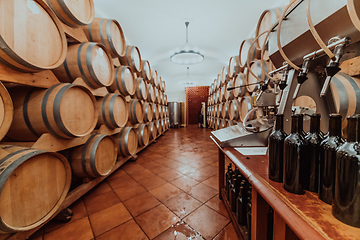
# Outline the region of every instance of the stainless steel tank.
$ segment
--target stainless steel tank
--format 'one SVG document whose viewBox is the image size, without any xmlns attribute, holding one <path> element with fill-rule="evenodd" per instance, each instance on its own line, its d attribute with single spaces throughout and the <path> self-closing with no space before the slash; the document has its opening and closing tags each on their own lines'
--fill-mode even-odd
<svg viewBox="0 0 360 240">
<path fill-rule="evenodd" d="M 170 127 L 180 127 L 181 121 L 181 112 L 180 103 L 178 102 L 168 102 L 168 106 L 170 122 Z"/>
</svg>

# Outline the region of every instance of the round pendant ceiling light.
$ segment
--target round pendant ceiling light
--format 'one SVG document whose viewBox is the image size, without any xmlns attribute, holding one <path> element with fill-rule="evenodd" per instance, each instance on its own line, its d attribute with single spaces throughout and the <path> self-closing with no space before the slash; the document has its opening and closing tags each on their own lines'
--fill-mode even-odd
<svg viewBox="0 0 360 240">
<path fill-rule="evenodd" d="M 203 61 L 205 56 L 198 51 L 194 50 L 193 46 L 189 43 L 188 38 L 188 30 L 189 22 L 185 22 L 186 28 L 186 42 L 182 47 L 180 51 L 176 52 L 172 55 L 170 56 L 170 60 L 175 63 L 177 64 L 186 65 L 190 65 L 197 64 Z"/>
</svg>

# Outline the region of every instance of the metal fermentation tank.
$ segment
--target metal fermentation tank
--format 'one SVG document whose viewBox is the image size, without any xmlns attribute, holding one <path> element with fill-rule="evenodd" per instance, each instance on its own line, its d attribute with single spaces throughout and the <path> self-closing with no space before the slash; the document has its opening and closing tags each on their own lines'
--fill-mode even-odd
<svg viewBox="0 0 360 240">
<path fill-rule="evenodd" d="M 168 105 L 169 114 L 170 122 L 170 127 L 180 127 L 181 121 L 181 110 L 180 103 L 178 102 L 169 102 Z"/>
</svg>

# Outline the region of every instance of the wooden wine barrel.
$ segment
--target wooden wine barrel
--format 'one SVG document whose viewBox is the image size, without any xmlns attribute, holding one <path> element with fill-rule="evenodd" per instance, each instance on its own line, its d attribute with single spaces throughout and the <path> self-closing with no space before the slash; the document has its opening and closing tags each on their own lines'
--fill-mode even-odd
<svg viewBox="0 0 360 240">
<path fill-rule="evenodd" d="M 138 142 L 139 146 L 143 147 L 144 146 L 148 145 L 149 141 L 149 133 L 148 128 L 146 124 L 140 124 L 136 127 Z"/>
<path fill-rule="evenodd" d="M 166 122 L 164 117 L 163 119 L 161 119 L 162 132 L 165 132 L 166 130 Z"/>
<path fill-rule="evenodd" d="M 347 125 L 347 117 L 351 115 L 360 113 L 360 78 L 350 77 L 349 75 L 340 72 L 335 75 L 330 82 L 330 86 L 333 98 L 335 105 L 336 112 L 342 116 L 342 129 L 345 129 Z"/>
<path fill-rule="evenodd" d="M 168 103 L 167 96 L 168 95 L 164 94 L 164 105 L 167 105 Z"/>
<path fill-rule="evenodd" d="M 135 46 L 126 46 L 125 56 L 120 57 L 120 61 L 122 65 L 124 65 L 128 66 L 135 72 L 140 72 L 141 70 L 141 57 L 139 49 Z"/>
<path fill-rule="evenodd" d="M 148 96 L 148 88 L 146 83 L 143 78 L 137 78 L 135 81 L 135 97 L 140 100 L 146 100 Z"/>
<path fill-rule="evenodd" d="M 243 41 L 240 46 L 239 53 L 240 68 L 241 67 L 247 67 L 247 62 L 248 56 L 249 58 L 249 62 L 253 61 L 254 59 L 258 59 L 260 56 L 259 52 L 256 48 L 255 44 L 251 44 L 254 42 L 254 38 L 250 38 L 250 39 L 243 40 Z M 249 51 L 250 48 L 250 53 Z M 248 55 L 249 52 L 249 56 Z"/>
<path fill-rule="evenodd" d="M 156 138 L 157 137 L 157 133 L 156 124 L 154 122 L 151 122 L 147 123 L 149 131 L 149 138 L 152 140 Z"/>
<path fill-rule="evenodd" d="M 4 138 L 4 137 L 7 133 L 12 123 L 13 119 L 14 109 L 12 100 L 10 95 L 5 86 L 0 82 L 0 140 Z"/>
<path fill-rule="evenodd" d="M 241 86 L 246 85 L 246 74 L 242 73 L 240 73 L 236 75 L 234 82 L 234 86 L 239 88 L 235 88 L 233 92 L 234 94 L 234 98 L 242 97 L 245 96 L 246 92 L 247 92 L 247 88 L 245 87 L 238 87 Z"/>
<path fill-rule="evenodd" d="M 216 80 L 216 89 L 218 90 L 221 86 L 221 76 L 222 75 L 218 74 Z"/>
<path fill-rule="evenodd" d="M 93 134 L 87 141 L 84 145 L 75 148 L 71 151 L 70 158 L 70 162 L 73 173 L 76 177 L 81 178 L 87 178 L 85 177 L 94 178 L 103 176 L 107 176 L 113 169 L 115 165 L 117 157 L 117 152 L 115 144 L 111 137 L 106 135 L 100 134 Z"/>
<path fill-rule="evenodd" d="M 152 103 L 155 102 L 155 89 L 152 84 L 148 84 L 147 86 L 148 88 L 147 101 Z"/>
<path fill-rule="evenodd" d="M 276 22 L 277 20 L 281 18 L 285 9 L 284 7 L 275 7 L 277 8 L 273 8 L 265 10 L 261 15 L 258 21 L 255 33 L 255 37 L 257 37 L 261 34 L 267 31 L 271 30 L 271 29 Z M 256 41 L 256 45 L 257 49 L 261 49 L 265 41 L 266 35 L 266 34 L 261 35 Z"/>
<path fill-rule="evenodd" d="M 156 98 L 155 103 L 160 104 L 161 104 L 161 101 L 160 90 L 155 88 L 155 96 Z"/>
<path fill-rule="evenodd" d="M 224 89 L 220 87 L 218 90 L 218 102 L 220 103 L 224 101 Z"/>
<path fill-rule="evenodd" d="M 226 126 L 228 127 L 237 125 L 236 121 L 230 120 L 226 120 Z"/>
<path fill-rule="evenodd" d="M 215 118 L 214 129 L 217 130 L 219 129 L 220 125 L 220 119 L 216 117 Z"/>
<path fill-rule="evenodd" d="M 224 103 L 219 103 L 221 104 L 218 104 L 217 112 L 216 113 L 216 117 L 219 118 L 220 118 L 222 110 L 223 104 Z"/>
<path fill-rule="evenodd" d="M 221 119 L 219 120 L 220 122 L 219 129 L 222 129 L 227 127 L 227 121 L 225 119 Z"/>
<path fill-rule="evenodd" d="M 163 110 L 161 105 L 158 105 L 159 117 L 160 119 L 164 117 L 164 115 Z"/>
<path fill-rule="evenodd" d="M 121 66 L 117 68 L 116 67 L 115 75 L 115 79 L 113 83 L 109 88 L 110 91 L 113 92 L 117 90 L 124 96 L 130 95 L 134 95 L 135 91 L 135 79 L 132 71 L 130 67 L 126 66 Z"/>
<path fill-rule="evenodd" d="M 170 116 L 168 107 L 167 106 L 165 107 L 166 113 L 166 117 L 170 118 L 168 117 Z"/>
<path fill-rule="evenodd" d="M 128 156 L 136 154 L 136 151 L 138 147 L 137 138 L 137 136 L 135 130 L 131 127 L 126 127 L 122 128 L 119 134 L 115 135 L 115 141 L 117 148 L 118 155 L 125 157 Z"/>
<path fill-rule="evenodd" d="M 231 101 L 230 101 L 229 105 L 228 116 L 229 120 L 233 120 L 238 121 L 240 120 L 240 104 L 238 100 L 239 99 L 235 99 Z"/>
<path fill-rule="evenodd" d="M 54 73 L 58 78 L 61 82 L 73 82 L 77 78 L 82 78 L 86 84 L 93 88 L 106 87 L 110 86 L 114 81 L 115 71 L 113 67 L 112 59 L 109 53 L 106 49 L 102 44 L 96 43 L 85 42 L 80 44 L 76 44 L 69 46 L 66 58 L 63 64 L 59 67 L 53 70 Z"/>
<path fill-rule="evenodd" d="M 157 120 L 158 118 L 159 120 L 160 112 L 159 114 L 159 109 L 157 104 L 153 104 L 152 106 L 153 110 L 153 119 Z"/>
<path fill-rule="evenodd" d="M 224 92 L 224 101 L 228 101 L 229 99 L 233 99 L 234 96 L 233 91 L 234 90 L 227 90 L 228 88 L 233 87 L 234 81 L 232 80 L 228 81 L 230 82 L 225 83 L 224 88 L 223 86 Z"/>
<path fill-rule="evenodd" d="M 166 85 L 164 80 L 162 83 L 163 87 L 162 86 L 162 90 L 165 94 L 166 89 Z"/>
<path fill-rule="evenodd" d="M 11 88 L 10 94 L 14 102 L 14 119 L 7 136 L 14 140 L 25 141 L 35 141 L 44 133 L 49 133 L 56 137 L 68 139 L 85 136 L 92 132 L 96 125 L 98 118 L 96 107 L 96 102 L 95 98 L 87 88 L 77 85 L 64 83 L 60 83 L 53 86 L 48 89 L 33 88 L 22 86 Z"/>
<path fill-rule="evenodd" d="M 60 20 L 65 24 L 71 27 L 75 28 L 89 24 L 94 20 L 95 10 L 93 0 L 68 1 L 64 0 L 46 0 L 46 2 Z"/>
<path fill-rule="evenodd" d="M 142 122 L 151 122 L 153 118 L 153 113 L 152 104 L 145 102 L 143 105 L 144 121 Z"/>
<path fill-rule="evenodd" d="M 153 69 L 152 72 L 152 81 L 151 81 L 153 85 L 153 86 L 157 88 L 159 79 L 158 79 L 159 77 L 157 71 L 158 70 Z"/>
<path fill-rule="evenodd" d="M 224 102 L 222 107 L 221 116 L 224 120 L 225 119 L 229 117 L 229 102 Z"/>
<path fill-rule="evenodd" d="M 220 87 L 222 87 L 225 83 L 227 79 L 227 67 L 223 67 L 220 74 Z"/>
<path fill-rule="evenodd" d="M 162 134 L 162 130 L 161 119 L 157 120 L 155 122 L 158 133 L 158 135 L 161 135 Z"/>
<path fill-rule="evenodd" d="M 69 190 L 71 182 L 71 168 L 66 158 L 60 154 L 56 153 L 10 145 L 1 145 L 0 158 L 1 163 L 0 178 L 1 189 L 0 198 L 0 233 L 7 233 L 31 230 L 45 223 L 59 208 L 63 202 Z"/>
<path fill-rule="evenodd" d="M 126 124 L 128 120 L 128 112 L 126 108 L 126 101 L 123 96 L 119 94 L 115 94 L 109 93 L 105 97 L 97 99 L 97 106 L 96 104 L 98 115 L 98 121 L 97 126 L 103 125 L 103 124 L 107 126 L 109 128 L 117 128 L 124 127 Z"/>
<path fill-rule="evenodd" d="M 267 62 L 262 60 L 255 60 L 251 62 L 249 67 L 256 76 L 261 79 L 261 81 L 265 81 L 266 78 L 265 71 L 268 73 L 274 69 L 272 66 L 271 62 Z M 248 92 L 253 92 L 259 89 L 260 88 L 260 84 L 256 84 L 259 80 L 254 77 L 249 71 L 248 74 L 246 76 L 246 84 L 248 84 L 247 88 L 246 86 Z M 254 84 L 255 85 L 248 85 L 250 84 Z"/>
<path fill-rule="evenodd" d="M 142 60 L 141 63 L 141 68 L 140 75 L 143 79 L 149 83 L 150 83 L 150 82 L 152 78 L 152 74 L 150 65 L 149 61 L 145 60 Z"/>
<path fill-rule="evenodd" d="M 120 25 L 116 20 L 112 19 L 95 18 L 91 23 L 83 28 L 86 35 L 90 42 L 95 42 L 103 44 L 110 53 L 113 58 L 117 58 L 121 57 L 125 55 L 126 46 L 124 34 Z"/>
<path fill-rule="evenodd" d="M 239 56 L 234 56 L 230 58 L 229 63 L 228 77 L 230 78 L 234 78 L 237 74 L 243 71 L 243 70 L 240 66 Z"/>
<path fill-rule="evenodd" d="M 129 105 L 129 119 L 130 123 L 134 125 L 140 123 L 144 122 L 143 121 L 144 116 L 143 115 L 143 107 L 141 101 L 137 99 L 131 99 Z"/>
<path fill-rule="evenodd" d="M 28 1 L 28 3 L 24 1 L 1 1 L 0 6 L 1 17 L 0 24 L 0 61 L 13 68 L 19 71 L 28 72 L 36 72 L 44 70 L 57 68 L 63 63 L 67 52 L 67 42 L 65 34 L 60 22 L 50 8 L 43 1 Z"/>
<path fill-rule="evenodd" d="M 252 109 L 252 103 L 253 105 L 252 97 L 250 96 L 244 96 L 246 97 L 242 97 L 239 104 L 240 106 L 240 121 L 243 122 L 247 113 Z M 256 117 L 256 112 L 252 112 L 254 113 L 250 116 L 249 120 L 255 119 Z"/>
</svg>

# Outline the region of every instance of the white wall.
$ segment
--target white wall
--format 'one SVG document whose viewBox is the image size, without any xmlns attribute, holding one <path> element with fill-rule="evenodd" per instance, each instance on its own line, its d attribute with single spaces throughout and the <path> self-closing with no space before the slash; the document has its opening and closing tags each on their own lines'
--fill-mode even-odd
<svg viewBox="0 0 360 240">
<path fill-rule="evenodd" d="M 168 102 L 186 102 L 186 93 L 184 88 L 182 86 L 183 90 L 175 91 L 166 91 L 167 97 Z"/>
</svg>

